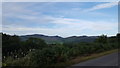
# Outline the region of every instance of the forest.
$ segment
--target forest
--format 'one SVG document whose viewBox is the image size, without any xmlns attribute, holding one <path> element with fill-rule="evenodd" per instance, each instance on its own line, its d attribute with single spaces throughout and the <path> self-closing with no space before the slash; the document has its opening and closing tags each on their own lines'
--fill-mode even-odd
<svg viewBox="0 0 120 68">
<path fill-rule="evenodd" d="M 98 53 L 107 51 L 120 48 L 118 46 L 118 42 L 120 38 L 120 34 L 118 34 L 115 36 L 107 37 L 107 35 L 102 35 L 97 38 L 96 39 L 94 42 L 85 42 L 73 43 L 75 42 L 69 43 L 57 44 L 51 45 L 47 44 L 43 39 L 31 37 L 28 39 L 24 41 L 20 41 L 22 40 L 16 35 L 10 35 L 2 33 L 1 32 L 2 36 L 2 63 L 3 67 L 10 66 L 30 66 L 38 68 L 41 67 L 45 67 L 53 65 L 57 63 L 65 62 L 75 58 L 75 57 L 80 56 L 88 56 L 94 53 Z"/>
</svg>

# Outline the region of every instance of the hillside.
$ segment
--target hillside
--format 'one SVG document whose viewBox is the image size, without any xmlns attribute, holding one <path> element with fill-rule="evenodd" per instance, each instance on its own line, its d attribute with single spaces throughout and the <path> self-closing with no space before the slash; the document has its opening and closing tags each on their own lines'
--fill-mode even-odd
<svg viewBox="0 0 120 68">
<path fill-rule="evenodd" d="M 19 37 L 23 40 L 26 40 L 31 37 L 37 38 L 41 38 L 41 39 L 45 40 L 45 42 L 49 44 L 54 43 L 70 43 L 75 42 L 73 43 L 84 42 L 92 42 L 99 36 L 73 36 L 65 38 L 58 36 L 48 36 L 40 34 L 34 34 L 32 35 L 27 35 L 21 36 Z"/>
</svg>

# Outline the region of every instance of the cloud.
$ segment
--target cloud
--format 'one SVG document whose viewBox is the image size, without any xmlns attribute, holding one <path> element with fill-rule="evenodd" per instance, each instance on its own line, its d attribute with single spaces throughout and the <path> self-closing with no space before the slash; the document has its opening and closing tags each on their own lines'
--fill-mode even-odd
<svg viewBox="0 0 120 68">
<path fill-rule="evenodd" d="M 2 32 L 2 2 L 0 2 L 0 32 Z"/>
<path fill-rule="evenodd" d="M 93 6 L 93 7 L 86 10 L 84 11 L 92 11 L 101 9 L 114 7 L 114 6 L 118 5 L 118 2 L 111 2 L 109 3 L 99 4 L 95 6 Z"/>
<path fill-rule="evenodd" d="M 103 33 L 109 31 L 107 32 L 112 31 L 117 32 L 115 31 L 117 28 L 117 24 L 116 22 L 106 21 L 100 21 L 101 19 L 97 21 L 93 21 L 82 19 L 69 18 L 62 16 L 63 15 L 65 14 L 61 14 L 61 16 L 61 17 L 56 17 L 53 15 L 49 15 L 49 14 L 47 15 L 43 13 L 45 11 L 40 9 L 45 9 L 46 7 L 50 5 L 52 6 L 55 4 L 53 3 L 46 3 L 42 4 L 42 2 L 39 6 L 35 4 L 38 4 L 36 3 L 3 3 L 3 12 L 4 10 L 3 15 L 3 32 L 11 34 L 23 35 L 26 34 L 32 34 L 34 33 L 39 34 L 43 33 L 41 34 L 54 35 L 60 35 L 65 37 L 71 35 L 82 35 L 83 33 L 90 34 L 88 33 L 90 32 L 86 33 L 85 30 L 90 31 L 94 34 L 94 33 L 103 32 Z M 80 8 L 71 9 L 74 11 L 72 12 L 81 10 L 81 8 Z M 35 12 L 35 9 L 39 9 L 37 10 Z M 96 9 L 94 8 L 94 10 L 98 10 Z M 68 12 L 70 11 L 65 11 Z"/>
<path fill-rule="evenodd" d="M 3 2 L 113 2 L 118 1 L 120 0 L 3 0 Z"/>
<path fill-rule="evenodd" d="M 57 25 L 56 26 L 55 28 L 50 28 L 44 27 L 46 28 L 38 27 L 29 27 L 23 26 L 11 25 L 7 26 L 9 25 L 5 25 L 3 28 L 3 31 L 7 33 L 9 32 L 11 34 L 23 35 L 26 34 L 32 34 L 36 33 L 41 34 L 41 33 L 51 35 L 60 35 L 64 37 L 71 35 L 75 35 L 73 34 L 79 35 L 83 34 L 84 30 L 88 30 L 97 33 L 95 32 L 105 31 L 109 31 L 117 29 L 117 23 L 102 22 L 101 20 L 101 22 L 97 22 L 97 23 L 94 21 L 95 22 L 91 21 L 81 20 L 77 19 L 61 18 L 54 18 L 53 23 Z"/>
<path fill-rule="evenodd" d="M 20 24 L 18 23 L 25 25 L 23 24 L 27 24 L 33 22 L 31 23 L 35 22 L 33 23 L 45 24 L 46 21 L 46 23 L 52 21 L 52 17 L 47 15 L 42 14 L 43 10 L 39 10 L 42 9 L 43 9 L 50 5 L 54 4 L 54 3 L 16 3 L 12 2 L 14 3 L 9 3 L 5 2 L 4 4 L 3 2 L 3 23 L 4 21 L 3 25 L 5 25 L 9 23 L 12 24 Z M 12 19 L 16 20 L 14 19 L 20 19 L 17 21 L 11 21 Z M 35 12 L 35 9 L 38 9 L 39 11 L 36 10 Z M 37 4 L 38 4 L 40 5 L 38 6 Z M 33 9 L 28 9 L 31 8 Z"/>
<path fill-rule="evenodd" d="M 16 2 L 14 3 L 15 2 L 11 3 L 7 2 L 3 2 L 3 8 L 2 6 L 3 11 L 3 15 L 6 16 L 12 16 L 10 15 L 14 16 L 21 15 L 25 15 L 32 14 L 30 15 L 38 14 L 32 10 L 28 9 L 27 8 L 35 4 L 36 3 L 23 3 L 25 2 L 21 3 Z"/>
</svg>

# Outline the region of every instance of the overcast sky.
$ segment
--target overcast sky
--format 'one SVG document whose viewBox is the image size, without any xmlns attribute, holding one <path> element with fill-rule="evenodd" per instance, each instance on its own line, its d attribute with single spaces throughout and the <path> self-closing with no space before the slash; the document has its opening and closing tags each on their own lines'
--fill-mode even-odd
<svg viewBox="0 0 120 68">
<path fill-rule="evenodd" d="M 115 35 L 118 31 L 118 3 L 116 2 L 6 2 L 4 3 L 3 4 L 3 10 L 2 8 L 3 14 L 3 22 L 3 32 L 10 34 L 24 35 L 29 34 L 35 34 L 54 35 L 58 35 L 64 37 L 72 36 L 74 35 L 78 36 L 83 35 L 89 35 L 87 36 L 94 35 L 102 35 L 100 34 Z"/>
</svg>

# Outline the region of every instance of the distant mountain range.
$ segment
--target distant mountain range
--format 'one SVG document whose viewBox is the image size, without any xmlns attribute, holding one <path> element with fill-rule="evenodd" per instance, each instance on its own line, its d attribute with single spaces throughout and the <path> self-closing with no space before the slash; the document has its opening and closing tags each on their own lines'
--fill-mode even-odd
<svg viewBox="0 0 120 68">
<path fill-rule="evenodd" d="M 92 42 L 97 38 L 99 37 L 97 36 L 73 36 L 65 38 L 58 36 L 49 36 L 38 34 L 34 34 L 32 35 L 28 35 L 20 36 L 21 40 L 25 41 L 26 40 L 31 37 L 37 38 L 41 38 L 41 39 L 45 40 L 45 42 L 49 44 L 56 43 L 71 43 L 75 42 L 73 43 L 86 42 Z"/>
</svg>

